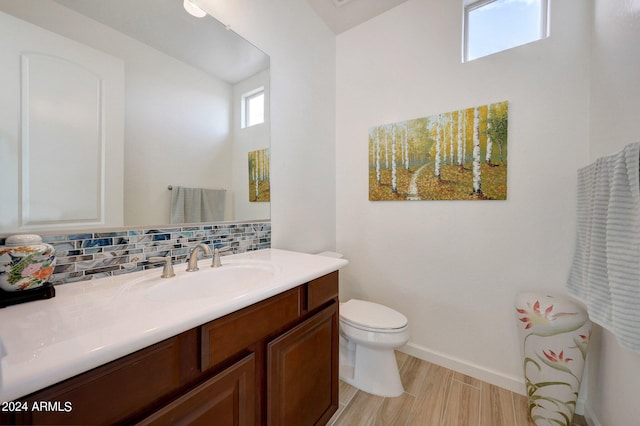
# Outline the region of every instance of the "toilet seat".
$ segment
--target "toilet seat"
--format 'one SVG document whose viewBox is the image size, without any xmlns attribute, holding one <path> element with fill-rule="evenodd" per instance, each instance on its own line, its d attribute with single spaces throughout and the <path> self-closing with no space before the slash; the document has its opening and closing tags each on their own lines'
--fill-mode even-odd
<svg viewBox="0 0 640 426">
<path fill-rule="evenodd" d="M 362 330 L 381 333 L 399 333 L 405 331 L 408 325 L 408 321 L 406 317 L 400 313 L 386 306 L 371 302 L 356 299 L 352 299 L 340 305 L 340 320 L 351 326 Z"/>
</svg>

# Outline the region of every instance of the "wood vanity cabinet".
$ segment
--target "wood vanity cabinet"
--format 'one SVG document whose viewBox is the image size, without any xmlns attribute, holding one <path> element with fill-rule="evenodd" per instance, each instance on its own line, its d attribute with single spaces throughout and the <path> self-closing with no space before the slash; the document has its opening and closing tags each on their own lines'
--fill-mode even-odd
<svg viewBox="0 0 640 426">
<path fill-rule="evenodd" d="M 255 395 L 256 391 L 255 382 L 255 354 L 249 354 L 244 358 L 186 393 L 138 423 L 140 425 L 202 424 L 207 425 L 219 424 L 224 425 L 250 425 L 255 424 Z"/>
<path fill-rule="evenodd" d="M 337 384 L 334 379 L 338 366 L 338 360 L 334 353 L 334 348 L 337 344 L 333 338 L 338 326 L 337 305 L 334 303 L 296 327 L 270 342 L 267 346 L 267 425 L 310 425 L 327 423 L 335 411 L 338 394 Z"/>
<path fill-rule="evenodd" d="M 22 399 L 29 407 L 44 402 L 50 406 L 41 411 L 31 409 L 1 418 L 3 423 L 28 424 L 119 424 L 159 425 L 186 424 L 223 425 L 325 425 L 338 408 L 338 354 L 339 348 L 338 275 L 336 271 L 156 344 L 30 395 Z"/>
</svg>

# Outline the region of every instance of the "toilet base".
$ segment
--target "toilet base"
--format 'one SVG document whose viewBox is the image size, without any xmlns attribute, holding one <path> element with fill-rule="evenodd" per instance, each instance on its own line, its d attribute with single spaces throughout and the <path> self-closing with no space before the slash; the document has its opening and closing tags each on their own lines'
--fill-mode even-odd
<svg viewBox="0 0 640 426">
<path fill-rule="evenodd" d="M 404 391 L 400 378 L 395 353 L 393 349 L 373 349 L 363 345 L 357 344 L 355 350 L 355 362 L 352 366 L 347 360 L 340 360 L 340 379 L 349 384 L 359 389 L 372 394 L 384 397 L 399 397 Z"/>
</svg>

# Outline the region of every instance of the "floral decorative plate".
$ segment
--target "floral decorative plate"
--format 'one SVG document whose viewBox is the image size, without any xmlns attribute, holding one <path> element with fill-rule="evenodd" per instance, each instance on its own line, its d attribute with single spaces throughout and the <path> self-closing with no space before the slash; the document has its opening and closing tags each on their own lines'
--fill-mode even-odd
<svg viewBox="0 0 640 426">
<path fill-rule="evenodd" d="M 17 235 L 8 237 L 4 246 L 0 246 L 0 288 L 6 291 L 21 291 L 41 287 L 52 275 L 55 264 L 55 251 L 53 246 L 43 243 L 38 235 Z"/>
</svg>

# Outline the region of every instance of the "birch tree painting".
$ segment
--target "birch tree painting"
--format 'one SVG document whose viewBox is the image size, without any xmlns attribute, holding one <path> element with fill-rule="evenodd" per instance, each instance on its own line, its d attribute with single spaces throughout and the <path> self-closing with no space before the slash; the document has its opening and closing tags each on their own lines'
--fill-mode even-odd
<svg viewBox="0 0 640 426">
<path fill-rule="evenodd" d="M 370 201 L 395 200 L 505 200 L 507 195 L 507 149 L 508 101 L 497 103 L 374 127 L 369 130 L 369 197 Z"/>
<path fill-rule="evenodd" d="M 249 202 L 266 202 L 270 201 L 270 157 L 269 148 L 265 148 L 265 149 L 254 151 L 248 153 L 249 187 Z"/>
</svg>

